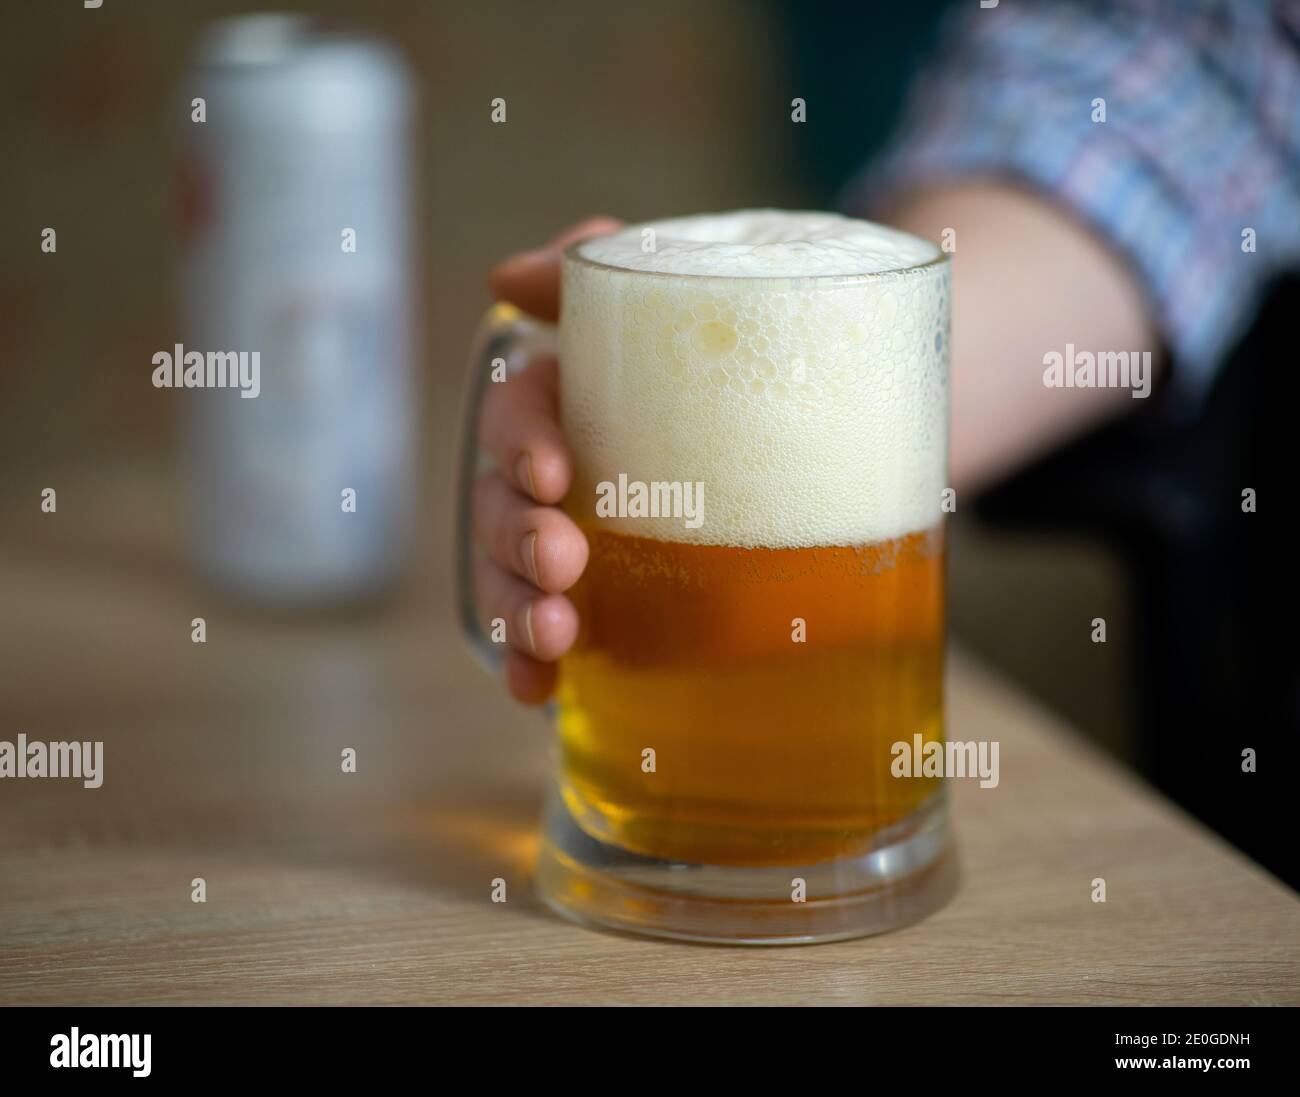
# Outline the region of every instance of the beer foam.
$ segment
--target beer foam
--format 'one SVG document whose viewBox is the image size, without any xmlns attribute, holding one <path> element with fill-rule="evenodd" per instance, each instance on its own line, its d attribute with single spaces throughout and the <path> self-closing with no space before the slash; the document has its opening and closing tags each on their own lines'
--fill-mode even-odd
<svg viewBox="0 0 1300 1097">
<path fill-rule="evenodd" d="M 829 214 L 748 211 L 654 222 L 586 243 L 565 263 L 560 334 L 562 418 L 578 464 L 575 490 L 580 519 L 620 532 L 671 541 L 745 547 L 810 547 L 877 543 L 938 525 L 946 479 L 949 318 L 948 266 L 934 245 L 883 226 Z M 633 481 L 704 484 L 703 522 L 691 529 L 678 516 L 595 518 L 596 485 L 622 475 Z M 655 251 L 643 251 L 644 229 L 654 229 Z"/>
<path fill-rule="evenodd" d="M 753 210 L 730 213 L 698 215 L 638 225 L 582 244 L 580 254 L 593 261 L 626 269 L 650 272 L 735 277 L 805 277 L 877 274 L 921 265 L 939 257 L 938 247 L 907 233 L 833 213 Z"/>
</svg>

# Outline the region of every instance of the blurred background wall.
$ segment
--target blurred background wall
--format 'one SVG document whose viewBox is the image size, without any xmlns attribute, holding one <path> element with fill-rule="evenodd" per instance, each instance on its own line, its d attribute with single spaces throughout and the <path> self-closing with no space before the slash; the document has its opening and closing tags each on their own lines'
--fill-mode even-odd
<svg viewBox="0 0 1300 1097">
<path fill-rule="evenodd" d="M 841 49 L 820 64 L 797 4 L 681 1 L 641 5 L 581 0 L 565 3 L 284 0 L 275 9 L 321 14 L 396 42 L 419 79 L 420 107 L 416 135 L 423 453 L 420 570 L 438 605 L 450 605 L 451 476 L 468 338 L 488 301 L 484 274 L 498 256 L 537 244 L 584 214 L 607 213 L 632 220 L 691 211 L 757 206 L 816 207 L 832 202 L 836 180 L 885 129 L 913 55 L 900 49 L 897 73 L 852 72 L 853 5 L 834 5 L 846 26 Z M 91 567 L 124 548 L 121 522 L 94 522 L 118 506 L 114 486 L 126 476 L 157 478 L 153 502 L 127 524 L 161 576 L 184 573 L 177 527 L 181 491 L 175 471 L 179 401 L 150 385 L 151 354 L 181 339 L 173 286 L 173 133 L 186 117 L 188 96 L 177 93 L 196 35 L 211 18 L 268 7 L 234 0 L 106 0 L 99 10 L 83 10 L 81 0 L 4 0 L 0 52 L 0 125 L 7 160 L 0 182 L 6 229 L 0 255 L 0 502 L 9 536 L 23 537 L 12 508 L 32 506 L 34 484 L 58 474 L 80 485 L 82 521 L 61 548 Z M 996 535 L 961 515 L 953 528 L 951 613 L 956 634 L 1123 757 L 1131 747 L 1122 698 L 1126 654 L 1118 569 L 1088 545 Z M 915 8 L 872 12 L 872 33 L 902 33 Z M 809 131 L 789 122 L 793 96 L 810 98 Z M 1110 643 L 1091 644 L 1087 622 L 1100 613 L 1109 619 Z M 508 100 L 508 123 L 491 124 L 489 103 L 498 96 Z M 58 253 L 42 254 L 39 233 L 48 225 L 58 230 Z M 857 98 L 845 98 L 845 73 Z"/>
</svg>

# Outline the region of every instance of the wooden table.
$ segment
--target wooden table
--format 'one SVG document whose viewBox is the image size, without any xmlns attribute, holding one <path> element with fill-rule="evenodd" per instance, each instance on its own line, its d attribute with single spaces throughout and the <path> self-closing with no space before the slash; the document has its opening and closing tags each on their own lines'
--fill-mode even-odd
<svg viewBox="0 0 1300 1097">
<path fill-rule="evenodd" d="M 362 617 L 288 620 L 258 616 L 226 605 L 187 578 L 166 487 L 133 474 L 68 485 L 57 517 L 39 515 L 35 491 L 21 486 L 3 497 L 4 538 L 0 548 L 0 738 L 104 740 L 105 784 L 95 791 L 68 780 L 0 781 L 0 1003 L 184 1003 L 1300 1003 L 1300 903 L 1296 895 L 1078 740 L 1072 732 L 968 657 L 955 652 L 950 671 L 950 723 L 956 737 L 1001 741 L 1001 784 L 991 791 L 962 780 L 952 788 L 965 881 L 953 903 L 920 925 L 878 938 L 810 947 L 754 950 L 672 944 L 582 930 L 546 912 L 529 891 L 529 870 L 548 735 L 543 717 L 513 706 L 463 653 L 451 623 L 444 532 L 435 532 L 411 586 L 383 611 Z M 191 643 L 190 620 L 207 618 L 207 644 Z M 508 903 L 490 902 L 491 880 L 508 880 Z M 343 748 L 358 750 L 358 772 L 341 773 Z M 191 902 L 193 878 L 206 880 L 207 903 Z M 1106 880 L 1107 902 L 1091 901 L 1093 878 Z"/>
</svg>

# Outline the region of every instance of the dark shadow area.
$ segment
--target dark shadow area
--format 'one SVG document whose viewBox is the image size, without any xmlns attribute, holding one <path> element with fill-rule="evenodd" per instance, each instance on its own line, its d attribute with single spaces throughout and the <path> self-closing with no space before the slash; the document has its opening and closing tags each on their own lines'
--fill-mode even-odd
<svg viewBox="0 0 1300 1097">
<path fill-rule="evenodd" d="M 1134 747 L 1138 769 L 1151 783 L 1292 885 L 1300 885 L 1300 868 L 1290 834 L 1286 781 L 1295 771 L 1300 720 L 1300 659 L 1296 641 L 1297 578 L 1288 558 L 1292 529 L 1290 502 L 1281 474 L 1296 467 L 1290 453 L 1297 386 L 1295 370 L 1279 354 L 1290 342 L 1294 313 L 1300 302 L 1300 278 L 1278 283 L 1253 329 L 1237 348 L 1201 409 L 1191 410 L 1164 392 L 1152 398 L 1150 406 L 1046 458 L 987 494 L 978 504 L 979 516 L 1002 529 L 1077 534 L 1106 544 L 1124 563 L 1133 633 L 1129 701 L 1138 735 Z M 1246 490 L 1255 492 L 1256 510 L 1242 500 Z M 1245 751 L 1256 752 L 1252 773 Z"/>
</svg>

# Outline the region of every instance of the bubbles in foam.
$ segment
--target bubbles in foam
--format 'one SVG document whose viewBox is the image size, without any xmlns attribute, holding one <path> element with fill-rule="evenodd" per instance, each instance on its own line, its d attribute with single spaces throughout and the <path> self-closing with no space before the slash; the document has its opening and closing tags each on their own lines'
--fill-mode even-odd
<svg viewBox="0 0 1300 1097">
<path fill-rule="evenodd" d="M 561 410 L 578 465 L 578 498 L 595 502 L 595 484 L 626 474 L 630 480 L 704 483 L 704 522 L 697 530 L 672 517 L 600 520 L 621 532 L 673 541 L 754 547 L 806 547 L 878 542 L 937 525 L 946 477 L 948 304 L 948 264 L 921 266 L 940 255 L 935 246 L 894 230 L 833 215 L 753 211 L 651 223 L 582 245 L 581 255 L 605 266 L 565 263 L 561 345 Z M 641 252 L 643 227 L 655 228 L 657 251 Z M 830 277 L 866 273 L 880 276 L 848 281 Z"/>
<path fill-rule="evenodd" d="M 734 277 L 781 277 L 846 276 L 897 271 L 927 263 L 940 255 L 937 246 L 906 233 L 833 213 L 751 210 L 663 220 L 635 226 L 581 245 L 581 254 L 590 260 L 627 269 L 661 273 L 704 274 Z M 653 230 L 653 246 L 648 249 L 646 229 Z"/>
</svg>

